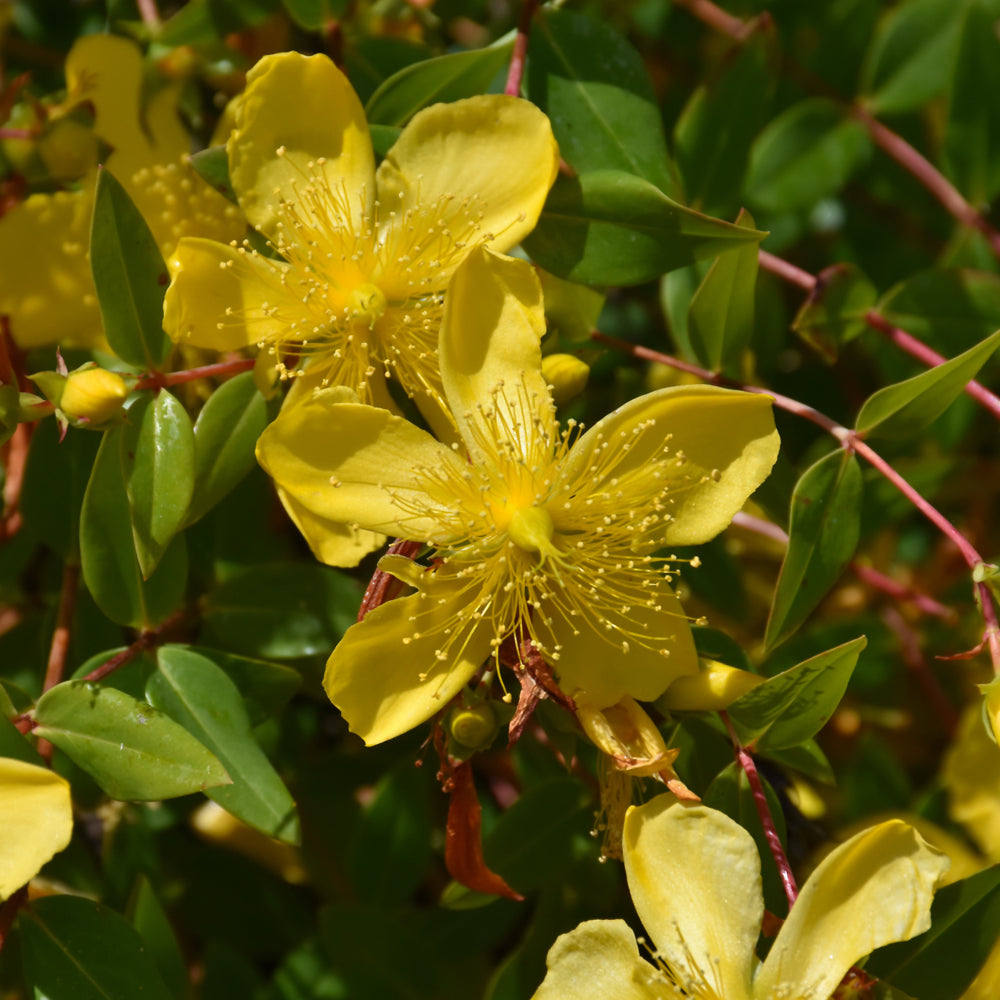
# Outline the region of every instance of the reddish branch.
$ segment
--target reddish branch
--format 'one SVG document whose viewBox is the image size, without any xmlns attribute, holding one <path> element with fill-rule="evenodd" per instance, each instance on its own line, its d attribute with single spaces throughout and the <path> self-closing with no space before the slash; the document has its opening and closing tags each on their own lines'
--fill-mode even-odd
<svg viewBox="0 0 1000 1000">
<path fill-rule="evenodd" d="M 150 372 L 142 376 L 134 386 L 137 390 L 166 388 L 203 378 L 223 377 L 232 376 L 253 369 L 256 363 L 254 359 L 239 358 L 238 359 L 171 373 Z"/>
<path fill-rule="evenodd" d="M 526 62 L 528 45 L 531 23 L 538 5 L 538 0 L 523 0 L 505 88 L 505 94 L 512 96 L 519 96 Z"/>
</svg>

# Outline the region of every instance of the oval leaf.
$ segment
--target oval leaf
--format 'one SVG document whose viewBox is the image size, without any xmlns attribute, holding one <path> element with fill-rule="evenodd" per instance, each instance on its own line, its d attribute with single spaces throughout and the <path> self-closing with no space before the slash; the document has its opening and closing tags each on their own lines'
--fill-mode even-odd
<svg viewBox="0 0 1000 1000">
<path fill-rule="evenodd" d="M 507 42 L 486 48 L 443 55 L 404 67 L 379 86 L 366 105 L 365 112 L 369 122 L 392 126 L 403 126 L 416 112 L 433 103 L 453 101 L 486 92 L 493 80 L 509 60 L 513 42 Z"/>
<path fill-rule="evenodd" d="M 830 718 L 842 698 L 861 652 L 868 642 L 863 636 L 802 662 L 787 670 L 770 678 L 732 703 L 727 712 L 744 744 L 753 743 L 758 751 L 778 750 L 799 745 L 814 736 Z"/>
<path fill-rule="evenodd" d="M 162 307 L 169 276 L 155 239 L 145 221 L 125 190 L 109 171 L 101 170 L 97 182 L 90 248 L 91 265 L 105 334 L 114 352 L 127 363 L 155 370 L 165 359 L 173 346 L 162 330 Z"/>
<path fill-rule="evenodd" d="M 713 371 L 719 371 L 726 365 L 736 361 L 751 339 L 754 322 L 754 300 L 758 263 L 758 249 L 755 243 L 747 243 L 730 252 L 720 255 L 713 263 L 692 298 L 687 317 L 687 327 L 691 346 L 699 360 Z M 736 225 L 754 231 L 754 219 L 744 210 L 737 216 Z"/>
<path fill-rule="evenodd" d="M 793 321 L 792 329 L 831 363 L 837 359 L 840 346 L 857 337 L 867 326 L 865 316 L 875 305 L 877 294 L 874 286 L 854 264 L 844 263 L 828 267 L 819 273 L 815 285 Z"/>
<path fill-rule="evenodd" d="M 43 695 L 35 709 L 36 735 L 52 742 L 92 777 L 110 797 L 121 800 L 157 800 L 187 794 L 228 783 L 230 779 L 219 760 L 180 725 L 156 709 L 112 688 L 70 680 L 55 686 Z"/>
<path fill-rule="evenodd" d="M 765 641 L 769 649 L 784 640 L 798 628 L 836 581 L 853 554 L 859 538 L 863 480 L 856 456 L 839 449 L 819 460 L 802 475 L 792 495 L 788 546 L 781 569 L 767 625 Z"/>
<path fill-rule="evenodd" d="M 120 447 L 135 548 L 143 578 L 148 580 L 171 540 L 184 522 L 193 493 L 195 458 L 195 442 L 190 419 L 185 409 L 170 393 L 162 390 L 155 397 L 145 394 L 128 410 L 128 421 L 123 430 Z"/>
<path fill-rule="evenodd" d="M 675 202 L 650 183 L 638 177 L 618 171 L 601 171 L 574 178 L 558 177 L 548 197 L 537 227 L 524 241 L 524 247 L 538 264 L 559 276 L 585 284 L 630 285 L 648 281 L 664 273 L 719 254 L 747 242 L 758 243 L 766 234 L 706 216 Z"/>
<path fill-rule="evenodd" d="M 256 387 L 253 372 L 245 372 L 225 382 L 215 390 L 201 411 L 194 426 L 194 474 L 193 493 L 186 520 L 189 525 L 198 520 L 230 492 L 256 464 L 254 449 L 257 440 L 267 424 L 267 408 L 265 400 Z"/>
<path fill-rule="evenodd" d="M 933 423 L 962 393 L 967 383 L 975 378 L 979 371 L 1000 344 L 1000 329 L 979 344 L 960 355 L 905 381 L 883 388 L 872 395 L 863 405 L 856 421 L 856 431 L 867 436 L 877 430 L 879 437 L 910 437 Z"/>
<path fill-rule="evenodd" d="M 144 947 L 143 940 L 125 918 L 102 904 L 75 895 L 58 895 L 39 899 L 24 911 L 20 924 L 23 960 L 27 979 L 36 997 L 69 998 L 76 1000 L 173 1000 Z"/>
<path fill-rule="evenodd" d="M 615 169 L 642 177 L 671 196 L 680 197 L 680 190 L 671 172 L 661 114 L 643 61 L 633 46 L 606 23 L 565 9 L 549 11 L 542 9 L 533 24 L 527 82 L 529 98 L 549 116 L 562 158 L 578 173 Z M 594 52 L 601 51 L 602 58 L 595 61 Z"/>
<path fill-rule="evenodd" d="M 206 791 L 207 795 L 241 820 L 266 834 L 294 844 L 299 842 L 299 830 L 295 804 L 286 787 L 254 738 L 240 692 L 226 674 L 207 658 L 181 646 L 164 646 L 157 653 L 158 670 L 148 679 L 146 690 L 149 701 L 181 725 L 220 759 L 232 781 L 231 785 Z"/>
</svg>

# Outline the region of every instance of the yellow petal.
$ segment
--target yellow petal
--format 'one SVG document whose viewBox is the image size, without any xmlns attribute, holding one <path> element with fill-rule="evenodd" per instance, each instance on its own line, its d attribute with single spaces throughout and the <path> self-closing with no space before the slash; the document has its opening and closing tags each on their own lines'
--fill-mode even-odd
<svg viewBox="0 0 1000 1000">
<path fill-rule="evenodd" d="M 452 475 L 459 479 L 465 467 L 452 451 L 422 430 L 381 408 L 335 401 L 343 397 L 335 390 L 332 397 L 320 392 L 292 407 L 286 406 L 257 442 L 257 458 L 267 472 L 302 508 L 329 521 L 357 525 L 369 531 L 419 540 L 432 537 L 441 530 L 421 477 L 421 470 L 452 466 Z"/>
<path fill-rule="evenodd" d="M 9 314 L 13 339 L 23 349 L 58 343 L 68 346 L 94 347 L 105 344 L 88 257 L 90 223 L 93 207 L 92 192 L 81 191 L 34 195 L 0 218 L 0 314 Z"/>
<path fill-rule="evenodd" d="M 353 730 L 370 746 L 407 732 L 440 711 L 468 682 L 490 653 L 491 627 L 489 621 L 471 622 L 468 615 L 468 597 L 454 580 L 437 579 L 435 573 L 423 573 L 420 592 L 391 601 L 369 612 L 363 620 L 348 630 L 328 660 L 324 681 L 325 691 Z M 445 656 L 442 649 L 450 639 L 451 644 Z"/>
<path fill-rule="evenodd" d="M 68 845 L 71 838 L 73 821 L 69 783 L 47 768 L 8 758 L 0 758 L 0 891 L 0 900 L 5 899 L 36 875 L 43 865 Z"/>
<path fill-rule="evenodd" d="M 94 129 L 110 146 L 128 158 L 138 157 L 151 158 L 150 146 L 141 126 L 140 113 L 140 99 L 142 88 L 142 54 L 137 45 L 124 37 L 105 34 L 91 34 L 77 40 L 67 56 L 65 63 L 68 103 L 91 102 L 95 115 Z"/>
<path fill-rule="evenodd" d="M 169 264 L 172 280 L 164 302 L 164 328 L 172 339 L 198 347 L 224 351 L 236 350 L 274 337 L 286 335 L 290 325 L 312 322 L 302 303 L 294 273 L 287 264 L 206 239 L 187 238 L 181 240 Z"/>
<path fill-rule="evenodd" d="M 668 545 L 691 545 L 706 542 L 725 528 L 750 495 L 767 476 L 777 456 L 779 444 L 768 397 L 707 386 L 686 386 L 662 389 L 634 399 L 598 422 L 575 444 L 565 464 L 562 479 L 570 482 L 586 469 L 600 467 L 596 455 L 603 449 L 626 443 L 631 447 L 626 457 L 614 464 L 612 474 L 616 477 L 649 469 L 651 496 L 663 491 L 663 481 L 653 477 L 666 440 L 669 453 L 685 459 L 677 468 L 676 489 L 670 494 L 672 519 L 656 540 Z M 595 492 L 603 488 L 603 481 L 594 482 Z"/>
<path fill-rule="evenodd" d="M 637 604 L 626 615 L 614 607 L 595 605 L 583 608 L 580 616 L 569 617 L 552 613 L 552 644 L 561 648 L 555 666 L 561 688 L 579 702 L 600 709 L 615 704 L 626 696 L 641 701 L 654 701 L 680 676 L 694 673 L 698 668 L 697 656 L 687 618 L 680 603 L 666 582 L 659 578 L 655 591 L 651 588 L 643 595 L 660 607 L 659 611 Z M 616 583 L 610 572 L 604 586 L 610 589 Z M 641 644 L 640 636 L 655 645 L 652 649 Z M 611 627 L 595 619 L 598 612 Z M 669 650 L 668 656 L 661 653 L 660 648 Z"/>
<path fill-rule="evenodd" d="M 655 946 L 658 955 L 672 970 L 690 996 L 723 997 L 727 1000 L 749 1000 L 755 948 L 764 912 L 758 851 L 750 834 L 726 815 L 706 807 L 678 802 L 667 793 L 642 806 L 627 810 L 623 836 L 625 869 L 634 906 Z M 772 995 L 804 996 L 809 994 L 791 993 Z"/>
<path fill-rule="evenodd" d="M 945 856 L 930 848 L 908 824 L 893 819 L 854 836 L 824 859 L 803 887 L 754 982 L 754 1000 L 767 1000 L 782 995 L 828 998 L 851 966 L 876 949 L 892 942 L 907 940 L 930 928 L 930 909 L 934 892 L 949 864 Z"/>
<path fill-rule="evenodd" d="M 263 57 L 248 74 L 246 90 L 236 109 L 236 125 L 227 144 L 231 182 L 248 219 L 259 230 L 277 242 L 280 198 L 292 204 L 306 216 L 314 215 L 306 188 L 320 178 L 318 189 L 343 198 L 343 220 L 351 229 L 367 217 L 375 189 L 374 156 L 362 104 L 345 76 L 325 55 L 304 56 L 293 51 Z"/>
<path fill-rule="evenodd" d="M 626 698 L 615 705 L 598 711 L 585 704 L 578 704 L 576 715 L 588 738 L 611 759 L 617 769 L 637 777 L 653 775 L 666 768 L 673 775 L 672 764 L 679 754 L 679 748 L 668 749 L 662 735 L 647 713 L 632 698 Z"/>
<path fill-rule="evenodd" d="M 488 419 L 483 413 L 497 406 L 510 415 L 511 435 L 523 455 L 530 456 L 534 442 L 555 437 L 554 410 L 541 369 L 540 339 L 546 332 L 540 285 L 528 263 L 499 255 L 485 249 L 474 250 L 455 274 L 448 291 L 440 338 L 439 359 L 445 394 L 470 455 L 491 465 L 496 465 L 495 420 Z"/>
<path fill-rule="evenodd" d="M 948 791 L 950 816 L 953 820 L 964 825 L 974 841 L 988 857 L 995 860 L 1000 858 L 1000 748 L 990 738 L 984 727 L 979 704 L 969 708 L 962 718 L 954 741 L 944 758 L 943 779 Z"/>
<path fill-rule="evenodd" d="M 726 709 L 736 699 L 764 682 L 765 677 L 711 660 L 703 660 L 700 670 L 695 674 L 678 678 L 667 690 L 660 704 L 666 709 L 674 711 L 717 711 Z"/>
<path fill-rule="evenodd" d="M 534 105 L 519 98 L 500 95 L 483 95 L 423 109 L 410 121 L 378 169 L 377 184 L 379 203 L 398 211 L 411 211 L 439 221 L 459 239 L 488 245 L 502 252 L 516 245 L 534 227 L 558 170 L 559 154 L 547 117 Z M 475 220 L 475 229 L 469 230 L 469 220 Z"/>
<path fill-rule="evenodd" d="M 640 957 L 635 936 L 623 920 L 594 920 L 582 923 L 575 929 L 558 937 L 547 956 L 547 975 L 531 1000 L 659 1000 L 681 1000 L 682 995 L 666 982 L 651 965 Z"/>
<path fill-rule="evenodd" d="M 299 502 L 285 490 L 278 488 L 277 493 L 288 515 L 305 539 L 315 557 L 327 565 L 346 568 L 355 566 L 367 555 L 382 547 L 386 542 L 386 536 L 380 533 L 367 531 L 356 526 L 336 522 L 313 513 Z"/>
</svg>

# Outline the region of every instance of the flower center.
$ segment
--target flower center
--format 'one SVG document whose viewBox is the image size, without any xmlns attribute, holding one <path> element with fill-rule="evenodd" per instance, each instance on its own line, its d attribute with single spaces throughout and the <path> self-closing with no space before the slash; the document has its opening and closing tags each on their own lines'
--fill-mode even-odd
<svg viewBox="0 0 1000 1000">
<path fill-rule="evenodd" d="M 385 314 L 388 307 L 385 295 L 378 287 L 370 283 L 363 283 L 353 290 L 348 297 L 348 306 L 353 317 L 357 320 L 362 321 L 370 328 Z"/>
<path fill-rule="evenodd" d="M 558 558 L 560 554 L 552 543 L 555 530 L 551 516 L 544 507 L 534 506 L 514 510 L 507 528 L 508 538 L 524 552 L 540 554 L 542 563 L 547 558 Z"/>
</svg>

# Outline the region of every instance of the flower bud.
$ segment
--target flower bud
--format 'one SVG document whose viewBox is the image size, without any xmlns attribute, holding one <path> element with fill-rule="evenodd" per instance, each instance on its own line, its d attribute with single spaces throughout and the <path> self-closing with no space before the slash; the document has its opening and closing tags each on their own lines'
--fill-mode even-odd
<svg viewBox="0 0 1000 1000">
<path fill-rule="evenodd" d="M 587 364 L 574 355 L 557 353 L 545 356 L 542 360 L 542 374 L 552 390 L 553 399 L 557 406 L 562 406 L 580 394 L 586 385 L 590 370 Z"/>
<path fill-rule="evenodd" d="M 456 708 L 452 713 L 449 720 L 448 729 L 452 739 L 465 750 L 485 750 L 491 745 L 498 731 L 499 723 L 494 709 L 487 700 L 473 705 Z"/>
<path fill-rule="evenodd" d="M 670 686 L 657 704 L 666 711 L 722 711 L 744 694 L 763 683 L 765 678 L 747 671 L 704 658 L 699 673 L 680 676 Z"/>
<path fill-rule="evenodd" d="M 98 139 L 92 128 L 71 119 L 61 119 L 54 122 L 38 140 L 38 152 L 50 176 L 57 180 L 72 180 L 82 177 L 96 167 L 98 155 Z"/>
<path fill-rule="evenodd" d="M 30 376 L 46 396 L 70 422 L 79 422 L 99 425 L 107 422 L 118 414 L 129 392 L 129 387 L 119 374 L 93 366 L 85 366 L 66 375 L 55 372 L 43 372 Z"/>
</svg>

